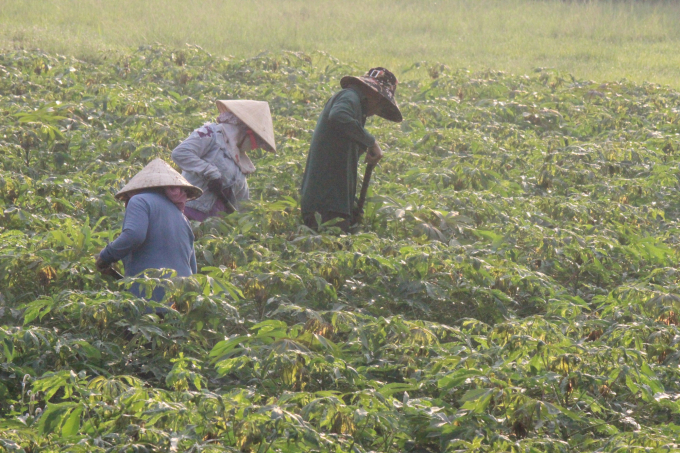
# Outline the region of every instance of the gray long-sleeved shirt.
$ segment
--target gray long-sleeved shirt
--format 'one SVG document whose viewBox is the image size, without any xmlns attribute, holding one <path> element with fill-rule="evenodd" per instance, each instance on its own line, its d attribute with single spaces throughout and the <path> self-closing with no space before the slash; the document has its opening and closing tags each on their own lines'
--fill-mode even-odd
<svg viewBox="0 0 680 453">
<path fill-rule="evenodd" d="M 99 257 L 106 263 L 112 263 L 122 259 L 125 267 L 125 276 L 135 276 L 147 269 L 158 269 L 163 268 L 174 269 L 179 277 L 189 276 L 198 272 L 193 244 L 194 236 L 188 221 L 179 209 L 163 194 L 151 192 L 134 195 L 129 201 L 127 206 L 121 235 L 102 250 Z M 158 287 L 153 293 L 152 299 L 160 301 L 165 293 Z M 133 286 L 130 291 L 139 296 L 143 296 L 143 289 Z"/>
<path fill-rule="evenodd" d="M 172 153 L 172 159 L 182 170 L 182 175 L 193 185 L 203 189 L 203 195 L 197 199 L 187 202 L 186 206 L 208 214 L 217 198 L 208 188 L 208 181 L 215 179 L 221 179 L 225 188 L 230 186 L 237 201 L 249 200 L 249 192 L 246 177 L 231 157 L 231 151 L 236 147 L 236 143 L 229 139 L 224 128 L 236 128 L 232 125 L 207 124 L 192 132 L 190 136 L 176 147 Z"/>
</svg>

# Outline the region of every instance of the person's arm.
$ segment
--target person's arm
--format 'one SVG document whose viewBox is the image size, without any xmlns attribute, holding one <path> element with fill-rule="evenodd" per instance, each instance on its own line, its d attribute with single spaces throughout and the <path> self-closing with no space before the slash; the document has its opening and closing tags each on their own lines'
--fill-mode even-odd
<svg viewBox="0 0 680 453">
<path fill-rule="evenodd" d="M 185 140 L 176 147 L 172 153 L 172 159 L 182 170 L 196 173 L 204 177 L 208 181 L 222 178 L 219 169 L 211 163 L 202 158 L 209 152 L 215 134 L 209 126 L 203 126 L 195 131 Z"/>
<path fill-rule="evenodd" d="M 354 141 L 359 143 L 367 148 L 373 146 L 376 140 L 362 125 L 356 118 L 356 112 L 361 110 L 361 102 L 358 94 L 352 90 L 347 89 L 339 93 L 336 97 L 329 113 L 328 121 L 330 126 L 337 131 Z"/>
<path fill-rule="evenodd" d="M 150 208 L 146 201 L 137 196 L 131 198 L 127 207 L 121 235 L 115 240 L 109 244 L 100 252 L 98 261 L 103 265 L 108 265 L 121 259 L 138 247 L 145 241 L 148 229 L 149 223 Z"/>
</svg>

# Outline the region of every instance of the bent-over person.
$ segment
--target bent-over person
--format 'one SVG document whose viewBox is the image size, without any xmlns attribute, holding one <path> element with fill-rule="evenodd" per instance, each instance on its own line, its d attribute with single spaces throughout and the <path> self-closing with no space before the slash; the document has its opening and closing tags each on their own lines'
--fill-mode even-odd
<svg viewBox="0 0 680 453">
<path fill-rule="evenodd" d="M 191 135 L 173 150 L 172 159 L 182 170 L 182 175 L 192 184 L 203 190 L 203 195 L 197 199 L 187 203 L 185 214 L 191 220 L 203 221 L 208 217 L 217 215 L 221 212 L 229 213 L 239 208 L 239 201 L 250 199 L 246 177 L 255 171 L 255 167 L 247 152 L 259 148 L 272 152 L 276 151 L 271 114 L 267 102 L 248 100 L 220 100 L 216 102 L 219 112 L 216 123 L 208 123 L 193 131 Z"/>
<path fill-rule="evenodd" d="M 384 156 L 381 148 L 374 137 L 364 128 L 367 117 L 374 115 L 396 122 L 402 121 L 402 115 L 396 103 L 394 96 L 398 82 L 395 76 L 385 68 L 372 68 L 365 76 L 358 77 L 348 76 L 341 78 L 340 84 L 343 89 L 332 96 L 326 104 L 319 118 L 312 138 L 301 188 L 301 208 L 305 225 L 314 229 L 318 228 L 316 213 L 320 214 L 322 223 L 337 218 L 342 219 L 336 225 L 346 232 L 362 213 L 355 212 L 355 202 L 359 156 L 368 150 L 364 161 L 369 164 L 376 164 Z"/>
<path fill-rule="evenodd" d="M 136 175 L 116 194 L 116 198 L 125 202 L 126 209 L 121 235 L 105 247 L 96 258 L 96 264 L 99 271 L 106 273 L 114 262 L 122 260 L 125 268 L 125 276 L 135 277 L 147 269 L 174 269 L 179 277 L 186 277 L 197 273 L 197 267 L 194 246 L 194 236 L 189 223 L 183 212 L 187 201 L 199 197 L 203 191 L 191 184 L 169 165 L 161 159 L 155 159 L 146 166 Z M 163 288 L 158 287 L 153 290 L 151 300 L 162 301 L 165 292 Z M 129 290 L 138 297 L 145 297 L 144 289 L 135 284 Z"/>
</svg>

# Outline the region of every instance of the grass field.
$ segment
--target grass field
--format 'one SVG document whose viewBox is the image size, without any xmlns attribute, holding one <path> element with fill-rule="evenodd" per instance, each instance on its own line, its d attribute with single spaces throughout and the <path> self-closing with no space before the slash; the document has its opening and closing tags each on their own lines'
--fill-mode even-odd
<svg viewBox="0 0 680 453">
<path fill-rule="evenodd" d="M 0 49 L 33 48 L 90 58 L 104 51 L 127 52 L 141 44 L 158 42 L 179 47 L 187 43 L 196 44 L 217 55 L 253 56 L 261 50 L 323 50 L 343 60 L 365 66 L 382 64 L 393 67 L 400 73 L 415 62 L 443 63 L 455 68 L 478 70 L 491 68 L 520 74 L 533 71 L 536 67 L 549 67 L 598 81 L 610 81 L 625 78 L 638 82 L 648 81 L 680 87 L 680 6 L 674 2 L 599 2 L 455 0 L 433 1 L 412 0 L 392 1 L 360 0 L 334 1 L 268 0 L 207 2 L 198 0 L 23 0 L 0 0 Z"/>
</svg>

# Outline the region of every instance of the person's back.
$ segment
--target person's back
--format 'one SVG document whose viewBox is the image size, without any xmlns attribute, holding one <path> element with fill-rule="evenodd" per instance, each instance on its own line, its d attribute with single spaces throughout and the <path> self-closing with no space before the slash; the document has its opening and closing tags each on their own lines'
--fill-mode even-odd
<svg viewBox="0 0 680 453">
<path fill-rule="evenodd" d="M 356 176 L 359 157 L 363 150 L 375 143 L 375 138 L 363 129 L 365 121 L 362 107 L 365 97 L 358 89 L 349 88 L 336 93 L 326 104 L 318 120 L 311 143 L 301 187 L 301 207 L 303 214 L 324 213 L 328 212 L 349 218 L 351 214 L 356 190 Z"/>
<path fill-rule="evenodd" d="M 135 242 L 139 245 L 122 258 L 125 268 L 125 276 L 135 276 L 147 269 L 156 269 L 163 268 L 174 269 L 179 277 L 189 276 L 196 272 L 193 246 L 194 236 L 188 221 L 179 209 L 163 194 L 151 192 L 147 192 L 131 197 L 126 210 L 123 234 L 128 227 L 135 236 Z"/>
<path fill-rule="evenodd" d="M 173 150 L 172 159 L 182 170 L 182 174 L 190 183 L 203 190 L 203 194 L 196 199 L 187 203 L 184 213 L 190 220 L 203 221 L 222 212 L 231 213 L 239 208 L 239 202 L 250 199 L 246 177 L 255 171 L 255 167 L 247 152 L 259 148 L 272 152 L 276 151 L 271 113 L 267 102 L 251 100 L 218 100 L 216 103 L 220 113 L 215 123 L 208 123 L 197 129 Z"/>
<path fill-rule="evenodd" d="M 186 277 L 198 272 L 193 245 L 194 236 L 187 219 L 174 203 L 161 193 L 151 191 L 133 195 L 127 205 L 121 235 L 101 252 L 100 257 L 105 262 L 123 261 L 125 268 L 125 276 L 134 277 L 148 269 L 174 269 L 179 277 Z M 165 293 L 164 288 L 158 287 L 153 290 L 151 300 L 161 301 Z M 146 297 L 146 291 L 136 283 L 130 288 L 130 292 L 140 297 Z"/>
</svg>

